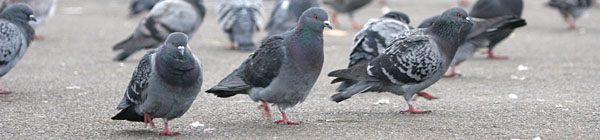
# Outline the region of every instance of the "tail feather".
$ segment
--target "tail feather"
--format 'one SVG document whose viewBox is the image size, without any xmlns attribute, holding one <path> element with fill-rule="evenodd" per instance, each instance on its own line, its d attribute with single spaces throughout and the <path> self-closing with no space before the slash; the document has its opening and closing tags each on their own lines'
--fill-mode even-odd
<svg viewBox="0 0 600 140">
<path fill-rule="evenodd" d="M 237 75 L 238 71 L 239 70 L 236 70 L 221 81 L 215 86 L 206 91 L 207 93 L 211 93 L 217 96 L 218 97 L 224 98 L 233 96 L 239 94 L 248 94 L 247 92 L 251 87 L 251 86 L 247 84 Z"/>
<path fill-rule="evenodd" d="M 362 63 L 346 69 L 336 70 L 329 73 L 328 74 L 329 77 L 338 77 L 337 79 L 333 79 L 335 80 L 331 82 L 334 83 L 342 81 L 353 80 L 366 81 L 370 81 L 377 80 L 370 76 L 369 76 L 367 71 L 368 63 Z"/>
<path fill-rule="evenodd" d="M 332 101 L 339 102 L 343 101 L 358 93 L 361 93 L 366 91 L 375 85 L 362 81 L 361 81 L 347 88 L 343 91 L 339 93 L 333 95 L 331 98 Z"/>
<path fill-rule="evenodd" d="M 515 18 L 508 20 L 508 21 L 498 25 L 493 28 L 488 29 L 487 32 L 493 32 L 505 29 L 513 29 L 525 26 L 527 24 L 525 20 L 521 18 L 515 17 Z"/>
<path fill-rule="evenodd" d="M 113 120 L 125 120 L 138 122 L 142 122 L 144 121 L 144 117 L 143 116 L 136 113 L 134 107 L 135 106 L 130 106 L 120 111 L 118 114 L 111 118 Z"/>
</svg>

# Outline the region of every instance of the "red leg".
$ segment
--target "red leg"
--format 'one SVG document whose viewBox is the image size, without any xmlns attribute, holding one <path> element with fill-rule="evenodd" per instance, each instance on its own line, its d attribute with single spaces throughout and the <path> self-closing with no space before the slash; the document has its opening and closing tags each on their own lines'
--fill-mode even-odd
<svg viewBox="0 0 600 140">
<path fill-rule="evenodd" d="M 264 102 L 266 101 L 261 101 L 262 103 L 262 105 L 259 105 L 259 109 L 262 109 L 262 116 L 267 118 L 271 118 L 271 114 L 270 110 L 268 106 L 268 103 Z"/>
<path fill-rule="evenodd" d="M 438 99 L 439 98 L 432 95 L 428 94 L 430 93 L 422 92 L 423 91 L 419 92 L 418 92 L 414 98 L 413 96 L 413 100 L 414 102 L 417 98 L 418 97 L 420 96 L 428 100 Z"/>
<path fill-rule="evenodd" d="M 455 66 L 451 66 L 450 73 L 447 75 L 443 75 L 444 78 L 448 78 L 457 76 L 461 76 L 461 74 L 460 73 L 456 73 L 455 70 Z"/>
<path fill-rule="evenodd" d="M 165 121 L 165 126 L 163 127 L 165 127 L 163 131 L 160 133 L 163 135 L 179 135 L 182 133 L 178 132 L 173 132 L 169 130 L 168 123 L 169 122 Z"/>
<path fill-rule="evenodd" d="M 144 120 L 145 126 L 147 129 L 148 122 L 152 128 L 155 128 L 155 125 L 151 116 L 147 113 L 144 114 Z"/>
<path fill-rule="evenodd" d="M 498 56 L 494 54 L 492 50 L 489 50 L 488 53 L 488 59 L 491 59 L 504 60 L 508 58 L 505 56 Z"/>
<path fill-rule="evenodd" d="M 411 104 L 407 105 L 409 106 L 409 109 L 402 112 L 403 113 L 419 114 L 422 114 L 432 112 L 428 110 L 426 111 L 421 111 L 414 109 L 413 105 Z"/>
<path fill-rule="evenodd" d="M 233 50 L 237 49 L 236 48 L 236 47 L 235 43 L 230 44 L 232 45 L 226 47 L 226 49 Z"/>
<path fill-rule="evenodd" d="M 337 12 L 332 12 L 332 16 L 331 14 L 332 19 L 331 20 L 333 24 L 337 26 L 338 24 L 339 26 L 339 23 L 337 17 Z"/>
<path fill-rule="evenodd" d="M 569 25 L 569 29 L 573 30 L 577 29 L 576 23 L 575 22 L 573 18 L 574 17 L 568 16 L 566 20 Z"/>
<path fill-rule="evenodd" d="M 361 25 L 355 21 L 353 21 L 352 24 L 353 29 L 357 29 L 358 30 L 362 29 L 362 25 Z"/>
<path fill-rule="evenodd" d="M 291 124 L 298 125 L 302 122 L 298 121 L 290 121 L 287 116 L 285 112 L 286 111 L 281 111 L 280 109 L 283 118 L 282 120 L 278 120 L 274 123 L 280 124 L 278 123 Z"/>
<path fill-rule="evenodd" d="M 34 40 L 45 40 L 45 37 L 41 35 L 34 35 Z"/>
<path fill-rule="evenodd" d="M 12 92 L 0 90 L 0 94 L 8 94 Z"/>
</svg>

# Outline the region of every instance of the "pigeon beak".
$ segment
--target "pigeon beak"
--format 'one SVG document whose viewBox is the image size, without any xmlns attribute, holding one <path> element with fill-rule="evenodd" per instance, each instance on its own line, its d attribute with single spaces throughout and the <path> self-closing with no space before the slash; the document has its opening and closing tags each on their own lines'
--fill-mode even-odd
<svg viewBox="0 0 600 140">
<path fill-rule="evenodd" d="M 178 46 L 177 48 L 180 54 L 183 56 L 185 52 L 185 46 Z"/>
<path fill-rule="evenodd" d="M 467 22 L 472 25 L 473 23 L 472 19 L 470 17 L 466 17 Z"/>
<path fill-rule="evenodd" d="M 333 29 L 333 27 L 329 21 L 324 21 L 325 26 L 331 30 Z"/>
<path fill-rule="evenodd" d="M 34 15 L 29 15 L 29 20 L 36 22 L 37 22 L 37 21 Z"/>
</svg>

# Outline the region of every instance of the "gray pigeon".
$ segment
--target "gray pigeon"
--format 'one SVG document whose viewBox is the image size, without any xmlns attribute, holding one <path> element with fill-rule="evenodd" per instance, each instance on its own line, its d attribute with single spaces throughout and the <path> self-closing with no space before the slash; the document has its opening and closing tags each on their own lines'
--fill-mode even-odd
<svg viewBox="0 0 600 140">
<path fill-rule="evenodd" d="M 391 40 L 398 35 L 410 30 L 411 27 L 407 24 L 411 23 L 409 18 L 405 13 L 393 11 L 386 14 L 382 17 L 377 19 L 371 19 L 365 24 L 364 28 L 355 35 L 354 40 L 352 52 L 350 54 L 350 62 L 347 68 L 349 68 L 358 64 L 365 63 L 381 54 L 389 45 L 387 44 L 389 40 Z M 357 81 L 344 81 L 335 91 L 342 91 L 346 88 L 354 84 Z"/>
<path fill-rule="evenodd" d="M 337 19 L 337 13 L 348 13 L 352 22 L 352 25 L 354 29 L 360 29 L 362 26 L 355 21 L 354 18 L 354 11 L 355 11 L 365 6 L 371 2 L 373 1 L 371 0 L 323 0 L 323 3 L 330 6 L 330 7 L 334 9 L 335 12 L 332 13 L 332 21 L 335 25 L 339 25 L 339 23 Z M 384 0 L 380 0 L 380 3 L 385 3 L 385 1 Z"/>
<path fill-rule="evenodd" d="M 132 17 L 141 13 L 145 11 L 148 11 L 152 9 L 154 5 L 160 1 L 161 0 L 133 0 L 133 2 L 131 3 L 129 8 L 130 10 L 129 16 Z"/>
<path fill-rule="evenodd" d="M 117 108 L 122 110 L 111 119 L 116 120 L 124 120 L 150 123 L 154 128 L 153 118 L 163 118 L 165 125 L 164 131 L 160 134 L 169 135 L 176 135 L 181 133 L 170 131 L 168 127 L 168 121 L 180 117 L 187 112 L 200 91 L 202 83 L 202 67 L 200 61 L 191 51 L 188 44 L 188 37 L 183 33 L 176 32 L 169 35 L 164 45 L 156 49 L 148 51 L 140 61 L 138 66 L 134 72 L 128 87 L 123 98 Z"/>
<path fill-rule="evenodd" d="M 470 15 L 475 18 L 488 19 L 503 16 L 514 16 L 521 17 L 523 9 L 523 0 L 478 0 L 474 5 L 471 10 Z M 513 31 L 513 29 L 504 29 L 501 31 L 496 32 L 492 35 L 490 35 L 488 49 L 488 58 L 493 59 L 508 59 L 504 56 L 497 56 L 493 51 L 496 45 L 509 36 Z"/>
<path fill-rule="evenodd" d="M 256 49 L 255 42 L 254 44 L 253 37 L 255 31 L 259 31 L 260 29 L 262 17 L 262 0 L 220 0 L 216 8 L 218 17 L 218 21 L 221 28 L 226 34 L 228 38 L 232 43 L 231 46 L 227 47 L 229 49 L 237 49 L 245 51 L 251 51 Z"/>
<path fill-rule="evenodd" d="M 452 8 L 445 11 L 439 19 L 435 21 L 431 27 L 412 30 L 399 35 L 394 39 L 390 41 L 390 46 L 381 54 L 367 63 L 359 64 L 347 69 L 338 70 L 330 72 L 327 76 L 338 77 L 331 82 L 333 83 L 351 80 L 357 80 L 357 83 L 336 94 L 331 97 L 333 101 L 340 102 L 349 98 L 355 94 L 368 91 L 383 92 L 391 92 L 397 95 L 402 95 L 407 102 L 409 109 L 402 112 L 419 113 L 425 113 L 430 111 L 423 111 L 415 110 L 411 102 L 414 95 L 437 82 L 448 68 L 461 41 L 466 37 L 463 28 L 471 29 L 472 24 L 468 17 L 467 12 L 460 8 Z"/>
<path fill-rule="evenodd" d="M 116 44 L 113 48 L 113 50 L 124 50 L 113 59 L 116 61 L 122 61 L 139 50 L 155 48 L 161 45 L 170 33 L 178 32 L 182 32 L 186 34 L 190 37 L 194 35 L 202 23 L 205 16 L 205 8 L 203 5 L 202 0 L 165 0 L 156 4 L 150 12 L 139 24 L 132 35 L 126 39 Z"/>
<path fill-rule="evenodd" d="M 565 21 L 569 24 L 569 28 L 571 29 L 575 29 L 577 28 L 575 22 L 576 18 L 577 19 L 587 11 L 595 2 L 595 0 L 550 0 L 550 1 L 546 3 L 549 7 L 556 8 L 560 12 Z"/>
<path fill-rule="evenodd" d="M 0 14 L 0 77 L 4 76 L 8 72 L 9 72 L 24 55 L 26 51 L 31 43 L 35 34 L 34 29 L 27 23 L 30 21 L 37 21 L 34 17 L 32 9 L 26 4 L 19 3 L 9 6 L 3 10 Z M 10 92 L 0 90 L 0 94 L 7 94 Z"/>
<path fill-rule="evenodd" d="M 296 28 L 285 33 L 276 35 L 270 37 L 262 43 L 261 47 L 257 50 L 235 70 L 215 86 L 205 92 L 212 93 L 219 97 L 229 97 L 239 94 L 248 94 L 252 100 L 263 102 L 263 116 L 271 116 L 267 102 L 273 103 L 278 106 L 283 118 L 282 120 L 278 120 L 277 123 L 292 124 L 298 124 L 301 122 L 290 121 L 286 114 L 286 109 L 304 101 L 307 96 L 314 85 L 321 71 L 324 59 L 323 48 L 323 31 L 325 27 L 332 28 L 329 23 L 327 12 L 320 8 L 314 7 L 305 11 L 302 15 Z"/>
<path fill-rule="evenodd" d="M 265 27 L 265 29 L 269 31 L 267 37 L 265 37 L 265 41 L 269 36 L 286 32 L 295 27 L 298 22 L 298 19 L 305 10 L 312 7 L 319 7 L 319 0 L 278 0 L 273 11 L 272 12 L 269 21 Z"/>
<path fill-rule="evenodd" d="M 47 20 L 53 16 L 55 9 L 55 0 L 0 0 L 1 1 L 3 1 L 1 6 L 0 7 L 0 11 L 2 11 L 2 9 L 6 8 L 6 6 L 18 3 L 24 3 L 30 6 L 32 9 L 37 21 L 31 22 L 28 23 L 35 28 L 48 21 Z"/>
<path fill-rule="evenodd" d="M 453 77 L 459 75 L 459 74 L 455 72 L 455 66 L 463 62 L 467 59 L 471 58 L 478 49 L 487 47 L 490 41 L 489 38 L 491 38 L 490 35 L 492 35 L 499 31 L 506 29 L 514 29 L 520 27 L 526 26 L 526 21 L 518 17 L 512 16 L 502 16 L 500 17 L 485 19 L 471 18 L 474 23 L 473 27 L 469 31 L 464 43 L 459 47 L 453 60 L 451 64 L 450 74 L 443 76 L 446 77 Z M 439 16 L 434 16 L 423 21 L 419 26 L 419 28 L 426 28 L 431 26 L 433 22 L 439 18 Z"/>
</svg>

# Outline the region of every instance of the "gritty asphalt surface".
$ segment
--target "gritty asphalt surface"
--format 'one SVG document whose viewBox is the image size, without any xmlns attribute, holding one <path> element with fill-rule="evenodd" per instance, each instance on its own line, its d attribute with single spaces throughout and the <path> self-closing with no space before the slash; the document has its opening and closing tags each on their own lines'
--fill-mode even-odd
<svg viewBox="0 0 600 140">
<path fill-rule="evenodd" d="M 14 93 L 0 96 L 0 139 L 163 139 L 167 138 L 180 139 L 535 139 L 600 139 L 600 97 L 598 91 L 600 79 L 599 48 L 600 27 L 599 8 L 590 9 L 589 15 L 579 20 L 580 30 L 569 31 L 557 12 L 542 5 L 545 0 L 525 0 L 524 18 L 528 20 L 529 25 L 516 31 L 512 36 L 495 49 L 498 54 L 510 56 L 509 60 L 488 60 L 481 54 L 457 67 L 462 77 L 441 80 L 426 90 L 441 99 L 428 101 L 421 98 L 414 103 L 417 109 L 432 110 L 432 113 L 419 115 L 399 113 L 408 107 L 402 97 L 387 93 L 371 93 L 358 95 L 341 103 L 336 103 L 329 100 L 337 85 L 330 85 L 326 73 L 346 66 L 352 38 L 356 30 L 349 30 L 350 26 L 346 16 L 341 16 L 342 25 L 336 26 L 338 33 L 325 35 L 325 62 L 322 74 L 306 101 L 288 110 L 291 119 L 305 122 L 300 125 L 275 125 L 273 121 L 282 117 L 274 110 L 272 119 L 262 118 L 257 108 L 259 104 L 251 101 L 246 95 L 223 99 L 201 92 L 189 111 L 183 116 L 170 122 L 170 130 L 181 131 L 182 135 L 172 137 L 158 135 L 163 127 L 161 118 L 156 120 L 158 129 L 143 128 L 143 123 L 109 120 L 117 111 L 116 106 L 122 97 L 133 70 L 144 53 L 138 53 L 125 62 L 119 63 L 110 60 L 117 54 L 111 50 L 112 45 L 129 36 L 141 18 L 126 19 L 129 0 L 59 0 L 55 16 L 47 23 L 36 31 L 46 39 L 34 41 L 25 56 L 13 70 L 0 79 L 0 88 Z M 204 65 L 204 90 L 214 85 L 242 62 L 250 53 L 223 49 L 229 43 L 218 27 L 214 11 L 215 0 L 207 0 L 208 14 L 198 33 L 191 40 L 191 47 Z M 402 11 L 411 16 L 411 25 L 415 26 L 423 19 L 439 13 L 445 9 L 457 6 L 456 1 L 426 0 L 399 0 L 389 2 L 391 9 Z M 357 21 L 364 23 L 370 18 L 381 16 L 380 5 L 375 3 L 357 12 Z M 269 0 L 265 2 L 265 23 L 272 8 L 273 1 Z M 520 65 L 527 66 L 528 70 L 520 71 L 516 68 Z M 265 33 L 256 34 L 255 40 L 261 40 Z M 388 104 L 373 104 L 387 99 Z M 518 98 L 510 98 L 512 93 Z M 196 127 L 189 125 L 196 122 Z"/>
</svg>

